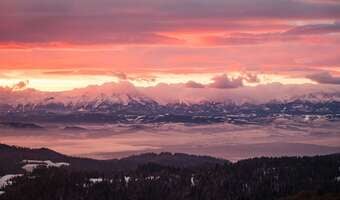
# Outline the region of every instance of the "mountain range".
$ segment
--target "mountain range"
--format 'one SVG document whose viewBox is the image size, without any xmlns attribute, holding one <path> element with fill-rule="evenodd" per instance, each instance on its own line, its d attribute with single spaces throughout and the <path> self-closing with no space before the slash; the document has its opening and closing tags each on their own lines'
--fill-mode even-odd
<svg viewBox="0 0 340 200">
<path fill-rule="evenodd" d="M 186 88 L 179 90 L 184 85 L 161 85 L 151 88 L 138 88 L 127 82 L 120 83 L 108 83 L 98 86 L 93 86 L 61 92 L 44 92 L 31 89 L 27 89 L 20 91 L 14 91 L 8 88 L 0 88 L 0 121 L 38 121 L 61 122 L 65 121 L 78 122 L 113 122 L 128 123 L 181 122 L 200 123 L 223 122 L 241 122 L 250 119 L 268 118 L 296 115 L 306 115 L 321 116 L 331 120 L 338 119 L 340 114 L 340 88 L 331 86 L 325 87 L 307 85 L 294 87 L 278 84 L 264 85 L 224 90 L 208 88 Z"/>
</svg>

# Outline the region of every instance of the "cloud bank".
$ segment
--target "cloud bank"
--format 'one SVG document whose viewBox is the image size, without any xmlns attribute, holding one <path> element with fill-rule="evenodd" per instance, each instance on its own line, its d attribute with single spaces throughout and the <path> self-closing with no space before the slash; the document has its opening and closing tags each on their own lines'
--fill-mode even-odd
<svg viewBox="0 0 340 200">
<path fill-rule="evenodd" d="M 241 30 L 261 30 L 280 29 L 290 26 L 286 23 L 278 23 L 272 22 L 279 20 L 283 21 L 302 20 L 324 20 L 333 19 L 338 20 L 340 16 L 340 4 L 336 3 L 332 4 L 320 2 L 288 0 L 275 1 L 271 0 L 233 0 L 229 1 L 219 0 L 206 1 L 202 0 L 189 0 L 185 1 L 177 0 L 169 1 L 147 0 L 106 0 L 102 1 L 82 0 L 61 0 L 57 2 L 53 0 L 33 0 L 29 1 L 13 0 L 1 0 L 0 5 L 0 42 L 37 43 L 45 43 L 62 42 L 80 44 L 116 43 L 123 44 L 180 44 L 183 40 L 163 34 L 184 31 L 189 32 Z M 286 33 L 293 34 L 306 34 L 327 33 L 339 30 L 338 24 L 319 24 L 294 27 Z M 260 20 L 262 23 L 253 23 Z"/>
<path fill-rule="evenodd" d="M 327 72 L 325 72 L 321 73 L 313 74 L 306 77 L 316 82 L 324 84 L 331 84 L 340 85 L 340 77 L 336 77 L 331 75 L 331 74 Z"/>
<path fill-rule="evenodd" d="M 148 0 L 103 0 L 99 1 L 87 0 L 32 0 L 28 1 L 16 0 L 1 0 L 0 5 L 0 66 L 3 82 L 9 79 L 34 79 L 33 74 L 37 71 L 44 73 L 38 77 L 44 80 L 55 78 L 89 76 L 94 80 L 98 76 L 111 76 L 113 80 L 141 80 L 145 77 L 152 82 L 157 74 L 186 74 L 199 73 L 203 74 L 238 73 L 257 73 L 277 74 L 281 76 L 306 78 L 307 74 L 326 71 L 336 78 L 340 67 L 340 2 L 333 0 L 218 0 L 174 0 L 170 1 Z M 219 77 L 210 85 L 199 85 L 191 82 L 186 85 L 193 88 L 210 87 L 222 89 L 241 87 L 244 81 L 257 83 L 256 77 L 237 79 Z"/>
</svg>

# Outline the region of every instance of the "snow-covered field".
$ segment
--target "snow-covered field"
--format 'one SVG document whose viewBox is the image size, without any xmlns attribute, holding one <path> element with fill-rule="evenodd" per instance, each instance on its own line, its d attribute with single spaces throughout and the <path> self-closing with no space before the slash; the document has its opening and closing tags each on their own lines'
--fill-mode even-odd
<svg viewBox="0 0 340 200">
<path fill-rule="evenodd" d="M 38 160 L 23 160 L 22 163 L 24 164 L 22 168 L 27 172 L 33 172 L 34 170 L 35 169 L 41 166 L 48 167 L 59 167 L 57 168 L 64 166 L 68 166 L 71 164 L 64 162 L 59 162 L 55 163 L 49 160 L 42 161 Z"/>
<path fill-rule="evenodd" d="M 12 179 L 16 178 L 17 177 L 23 176 L 23 174 L 10 174 L 0 177 L 0 192 L 0 196 L 4 194 L 5 192 L 1 190 L 2 189 L 3 189 L 7 186 L 11 185 L 12 183 Z"/>
<path fill-rule="evenodd" d="M 329 121 L 321 119 L 311 120 L 306 119 L 294 120 L 281 118 L 267 125 L 238 125 L 225 123 L 204 125 L 182 124 L 86 124 L 73 124 L 69 125 L 61 124 L 43 124 L 47 129 L 43 131 L 37 131 L 3 130 L 0 139 L 2 143 L 31 147 L 46 147 L 70 155 L 84 156 L 101 159 L 116 158 L 138 153 L 168 151 L 210 155 L 233 160 L 257 156 L 303 155 L 330 154 L 328 153 L 340 152 L 340 121 Z M 66 126 L 76 126 L 82 128 L 74 131 L 66 131 L 62 129 Z"/>
<path fill-rule="evenodd" d="M 25 171 L 29 173 L 33 172 L 36 168 L 41 166 L 48 167 L 57 167 L 68 166 L 71 164 L 63 162 L 59 162 L 55 163 L 49 160 L 41 161 L 43 160 L 23 160 L 22 162 L 23 166 L 22 167 Z M 22 174 L 10 174 L 0 177 L 0 195 L 4 194 L 5 192 L 1 190 L 8 186 L 12 184 L 12 179 L 22 176 L 24 175 Z"/>
<path fill-rule="evenodd" d="M 10 175 L 6 175 L 0 178 L 0 189 L 2 189 L 7 186 L 11 184 L 11 179 L 22 176 L 22 174 L 8 174 Z"/>
</svg>

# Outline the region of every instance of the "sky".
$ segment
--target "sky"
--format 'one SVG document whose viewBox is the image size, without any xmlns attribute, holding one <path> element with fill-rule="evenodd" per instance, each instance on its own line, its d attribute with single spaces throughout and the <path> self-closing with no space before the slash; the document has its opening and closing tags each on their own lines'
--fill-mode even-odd
<svg viewBox="0 0 340 200">
<path fill-rule="evenodd" d="M 315 84 L 340 85 L 340 1 L 336 0 L 173 0 L 102 0 L 98 1 L 88 0 L 0 0 L 0 86 L 18 89 L 29 87 L 45 91 L 60 91 L 108 82 L 128 81 L 139 87 L 155 86 L 162 83 L 173 84 L 182 83 L 191 88 L 210 87 L 224 89 L 278 82 L 284 84 Z"/>
</svg>

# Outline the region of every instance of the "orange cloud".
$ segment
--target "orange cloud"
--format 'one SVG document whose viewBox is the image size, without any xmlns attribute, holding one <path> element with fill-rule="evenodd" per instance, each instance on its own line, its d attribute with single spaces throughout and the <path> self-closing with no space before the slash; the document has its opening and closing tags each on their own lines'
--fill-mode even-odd
<svg viewBox="0 0 340 200">
<path fill-rule="evenodd" d="M 10 88 L 13 90 L 21 90 L 26 89 L 29 84 L 29 81 L 27 80 L 25 81 L 21 81 L 15 84 Z"/>
<path fill-rule="evenodd" d="M 335 1 L 307 0 L 294 1 L 288 0 L 277 1 L 267 0 L 233 0 L 189 1 L 175 0 L 171 1 L 143 0 L 138 1 L 130 0 L 101 1 L 83 0 L 66 1 L 40 0 L 23 1 L 15 0 L 1 0 L 0 5 L 0 69 L 2 73 L 0 81 L 8 83 L 24 79 L 40 80 L 44 79 L 43 83 L 53 80 L 53 84 L 64 78 L 76 78 L 65 83 L 76 87 L 80 85 L 96 83 L 102 78 L 101 82 L 109 80 L 125 80 L 158 83 L 160 78 L 172 83 L 180 80 L 169 80 L 165 78 L 168 74 L 180 75 L 197 74 L 219 74 L 236 72 L 242 74 L 271 74 L 304 79 L 306 75 L 326 69 L 333 75 L 340 67 L 339 55 L 340 51 L 340 3 Z M 258 81 L 256 76 L 243 77 L 244 81 L 249 83 Z M 200 87 L 190 81 L 189 86 Z M 184 83 L 189 80 L 181 77 Z M 36 81 L 32 85 L 39 85 Z"/>
<path fill-rule="evenodd" d="M 308 78 L 319 83 L 326 84 L 331 84 L 340 85 L 340 77 L 336 77 L 331 75 L 330 73 L 326 72 L 321 72 L 323 73 L 319 73 L 308 75 L 307 78 Z"/>
</svg>

